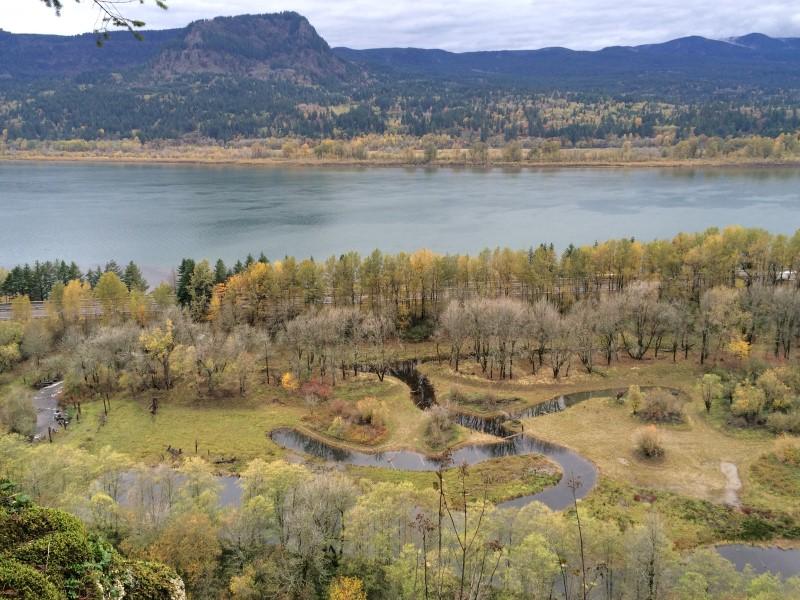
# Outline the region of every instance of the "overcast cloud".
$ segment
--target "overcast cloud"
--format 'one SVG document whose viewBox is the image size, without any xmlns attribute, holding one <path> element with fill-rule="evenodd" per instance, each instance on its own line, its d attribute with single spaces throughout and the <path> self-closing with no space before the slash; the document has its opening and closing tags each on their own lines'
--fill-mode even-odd
<svg viewBox="0 0 800 600">
<path fill-rule="evenodd" d="M 296 0 L 290 1 L 256 0 L 169 0 L 169 11 L 160 11 L 147 0 L 143 7 L 136 2 L 122 8 L 126 13 L 146 21 L 149 28 L 181 27 L 194 20 L 216 16 L 294 10 L 308 17 L 317 30 L 331 45 L 364 48 L 396 46 L 434 47 L 457 51 L 492 49 L 517 49 L 564 46 L 576 49 L 596 49 L 616 44 L 632 45 L 657 42 L 692 34 L 721 39 L 754 31 L 776 36 L 800 36 L 800 4 L 795 0 L 496 0 L 489 1 L 467 0 Z M 39 0 L 0 0 L 0 27 L 6 31 L 69 34 L 91 31 L 97 22 L 97 9 L 87 0 L 78 3 L 66 0 L 63 15 L 59 18 Z"/>
</svg>

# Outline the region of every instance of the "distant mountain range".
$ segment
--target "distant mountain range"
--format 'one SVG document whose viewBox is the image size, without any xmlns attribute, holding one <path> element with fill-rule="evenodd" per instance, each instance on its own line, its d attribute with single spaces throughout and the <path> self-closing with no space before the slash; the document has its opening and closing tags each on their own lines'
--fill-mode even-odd
<svg viewBox="0 0 800 600">
<path fill-rule="evenodd" d="M 304 16 L 292 12 L 199 20 L 184 28 L 143 32 L 143 42 L 122 31 L 99 49 L 94 35 L 66 36 L 0 33 L 0 128 L 8 139 L 137 138 L 141 139 L 271 137 L 343 138 L 386 131 L 417 136 L 439 132 L 457 138 L 507 141 L 519 137 L 558 137 L 570 142 L 603 140 L 611 136 L 654 137 L 662 127 L 677 127 L 678 137 L 704 133 L 717 136 L 764 134 L 772 136 L 797 129 L 800 118 L 800 40 L 754 34 L 722 41 L 692 36 L 658 44 L 584 51 L 555 48 L 519 51 L 452 52 L 412 48 L 356 49 L 330 47 Z M 554 97 L 567 97 L 581 107 L 566 116 L 553 105 Z"/>
<path fill-rule="evenodd" d="M 373 68 L 452 79 L 505 79 L 538 87 L 615 89 L 652 80 L 697 82 L 702 84 L 783 87 L 790 82 L 796 84 L 800 75 L 800 38 L 771 38 L 762 34 L 754 34 L 722 41 L 695 36 L 677 39 L 663 43 L 637 46 L 615 46 L 596 51 L 577 51 L 559 47 L 516 51 L 488 51 L 459 53 L 411 48 L 395 48 L 360 50 L 335 48 L 334 53 L 353 62 Z"/>
<path fill-rule="evenodd" d="M 722 41 L 693 36 L 657 44 L 609 47 L 598 51 L 578 51 L 557 47 L 534 50 L 454 53 L 436 49 L 392 48 L 357 50 L 343 47 L 331 49 L 305 18 L 295 12 L 218 18 L 194 22 L 182 29 L 144 31 L 143 43 L 122 32 L 101 48 L 96 47 L 94 34 L 70 36 L 15 34 L 0 31 L 0 80 L 63 77 L 136 70 L 138 76 L 147 75 L 166 79 L 194 74 L 213 74 L 261 79 L 287 79 L 307 84 L 331 81 L 358 83 L 370 75 L 396 75 L 473 82 L 506 83 L 534 88 L 619 90 L 627 86 L 638 88 L 658 80 L 671 83 L 678 81 L 705 86 L 750 86 L 774 89 L 800 84 L 800 38 L 773 38 L 757 33 Z"/>
</svg>

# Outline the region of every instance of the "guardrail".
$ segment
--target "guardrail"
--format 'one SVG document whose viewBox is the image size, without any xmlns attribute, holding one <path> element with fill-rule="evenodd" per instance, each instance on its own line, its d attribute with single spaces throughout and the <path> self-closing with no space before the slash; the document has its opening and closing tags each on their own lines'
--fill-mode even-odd
<svg viewBox="0 0 800 600">
<path fill-rule="evenodd" d="M 103 308 L 99 302 L 93 301 L 82 305 L 80 309 L 81 316 L 86 317 L 98 317 L 103 315 Z M 49 315 L 47 303 L 43 301 L 31 301 L 31 314 L 32 318 L 45 318 Z M 13 319 L 13 307 L 11 303 L 0 303 L 0 321 L 7 321 Z M 155 302 L 150 302 L 145 309 L 150 313 L 155 313 L 158 309 Z M 127 306 L 117 311 L 123 314 L 129 314 L 130 310 Z"/>
</svg>

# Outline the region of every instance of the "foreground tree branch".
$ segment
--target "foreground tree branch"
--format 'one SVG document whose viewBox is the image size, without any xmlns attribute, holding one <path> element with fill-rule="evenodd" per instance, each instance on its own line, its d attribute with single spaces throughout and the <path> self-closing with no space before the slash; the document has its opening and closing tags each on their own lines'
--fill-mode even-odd
<svg viewBox="0 0 800 600">
<path fill-rule="evenodd" d="M 97 43 L 100 47 L 109 37 L 111 29 L 115 28 L 128 30 L 139 40 L 143 39 L 141 35 L 137 30 L 145 26 L 145 22 L 131 17 L 120 10 L 120 6 L 135 3 L 144 4 L 145 0 L 92 0 L 93 4 L 100 9 L 100 19 L 99 26 L 94 30 L 98 37 Z M 64 7 L 64 0 L 39 0 L 45 3 L 47 7 L 54 9 L 59 17 Z M 166 10 L 168 6 L 164 0 L 153 0 L 159 8 Z"/>
</svg>

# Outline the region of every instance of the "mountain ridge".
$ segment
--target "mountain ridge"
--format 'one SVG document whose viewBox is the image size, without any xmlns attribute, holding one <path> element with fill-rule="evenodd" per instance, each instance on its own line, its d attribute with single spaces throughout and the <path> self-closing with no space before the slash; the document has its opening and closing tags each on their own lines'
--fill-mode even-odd
<svg viewBox="0 0 800 600">
<path fill-rule="evenodd" d="M 141 69 L 155 77 L 168 80 L 182 76 L 207 74 L 262 79 L 288 79 L 306 85 L 332 80 L 345 80 L 362 75 L 360 67 L 347 63 L 333 53 L 330 47 L 305 17 L 295 12 L 278 13 L 217 18 L 194 21 L 184 28 L 142 31 L 143 41 L 138 41 L 121 32 L 101 48 L 96 48 L 96 36 L 89 34 L 74 36 L 59 36 L 0 32 L 0 79 L 75 76 L 90 72 Z"/>
<path fill-rule="evenodd" d="M 604 75 L 616 77 L 656 72 L 724 83 L 767 75 L 778 65 L 789 71 L 790 79 L 800 81 L 800 38 L 773 38 L 757 32 L 721 40 L 691 35 L 659 43 L 609 46 L 598 50 L 576 50 L 559 46 L 518 50 L 487 50 L 456 52 L 433 48 L 399 47 L 355 49 L 342 46 L 331 48 L 306 18 L 295 12 L 219 17 L 195 21 L 182 28 L 143 31 L 143 43 L 120 33 L 101 49 L 95 49 L 95 35 L 61 36 L 0 32 L 0 80 L 51 77 L 72 77 L 88 73 L 137 69 L 168 80 L 185 75 L 209 74 L 251 78 L 288 78 L 306 86 L 327 81 L 348 82 L 365 78 L 365 70 L 458 79 L 517 78 L 519 82 L 555 85 L 559 77 L 567 87 L 582 84 L 595 85 Z M 720 65 L 742 68 L 745 72 L 712 73 Z"/>
<path fill-rule="evenodd" d="M 347 60 L 374 67 L 431 76 L 468 77 L 491 75 L 501 77 L 519 77 L 555 85 L 558 79 L 568 84 L 570 77 L 582 77 L 588 80 L 596 80 L 598 76 L 611 75 L 635 77 L 640 74 L 660 72 L 670 78 L 683 77 L 727 83 L 743 79 L 738 72 L 714 73 L 714 68 L 723 65 L 743 68 L 748 76 L 754 71 L 769 74 L 776 65 L 785 68 L 796 81 L 800 83 L 800 38 L 771 38 L 762 34 L 753 33 L 728 40 L 715 40 L 698 36 L 689 36 L 654 44 L 631 46 L 611 46 L 596 50 L 574 50 L 559 46 L 530 50 L 500 50 L 461 52 L 457 53 L 436 49 L 404 48 L 380 48 L 360 50 L 336 46 L 333 51 Z"/>
</svg>

